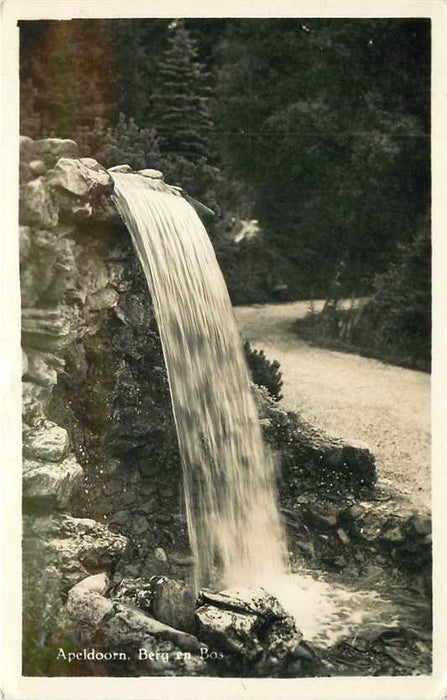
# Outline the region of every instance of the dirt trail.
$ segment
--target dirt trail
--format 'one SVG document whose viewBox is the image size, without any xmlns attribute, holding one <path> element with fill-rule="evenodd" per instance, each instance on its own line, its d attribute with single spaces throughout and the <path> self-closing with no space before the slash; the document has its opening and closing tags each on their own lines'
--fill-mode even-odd
<svg viewBox="0 0 447 700">
<path fill-rule="evenodd" d="M 293 332 L 292 325 L 297 318 L 305 316 L 309 309 L 309 302 L 294 302 L 280 305 L 259 305 L 235 308 L 235 312 L 242 334 L 254 347 L 263 349 L 269 359 L 277 359 L 281 364 L 284 382 L 282 403 L 287 409 L 301 412 L 304 418 L 330 435 L 337 436 L 356 444 L 360 442 L 366 444 L 376 457 L 380 485 L 393 493 L 393 507 L 401 511 L 430 509 L 430 374 L 392 366 L 369 358 L 312 347 Z"/>
</svg>

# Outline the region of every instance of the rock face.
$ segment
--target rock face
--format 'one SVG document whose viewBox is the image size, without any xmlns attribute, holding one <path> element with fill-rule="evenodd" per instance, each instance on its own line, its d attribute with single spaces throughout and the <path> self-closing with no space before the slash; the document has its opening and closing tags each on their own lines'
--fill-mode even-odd
<svg viewBox="0 0 447 700">
<path fill-rule="evenodd" d="M 30 501 L 43 508 L 62 510 L 67 507 L 74 493 L 80 489 L 83 479 L 83 470 L 73 457 L 69 457 L 58 464 L 42 462 L 41 466 L 38 462 L 27 463 L 31 467 L 24 472 L 23 483 L 23 496 L 26 501 Z"/>
<path fill-rule="evenodd" d="M 93 158 L 80 158 L 76 143 L 58 138 L 35 141 L 22 136 L 20 172 L 20 259 L 22 310 L 24 500 L 25 634 L 26 647 L 37 651 L 24 660 L 30 673 L 47 671 L 51 656 L 50 640 L 71 633 L 73 618 L 60 612 L 70 587 L 89 574 L 119 566 L 149 576 L 177 566 L 169 563 L 166 550 L 175 538 L 178 547 L 188 547 L 184 523 L 172 523 L 169 514 L 179 505 L 180 466 L 164 362 L 146 284 L 128 234 L 111 203 L 112 178 Z M 72 594 L 70 611 L 80 604 L 81 592 Z M 88 595 L 92 607 L 97 605 L 97 592 Z M 45 583 L 42 594 L 35 589 L 42 576 Z M 63 510 L 81 518 L 60 515 Z M 114 534 L 104 526 L 109 521 Z"/>
<path fill-rule="evenodd" d="M 301 662 L 297 663 L 302 636 L 294 621 L 284 610 L 274 597 L 261 588 L 249 589 L 235 588 L 216 594 L 205 591 L 199 596 L 204 604 L 196 610 L 198 625 L 198 636 L 209 644 L 210 648 L 219 649 L 228 654 L 232 665 L 236 664 L 241 675 L 252 675 L 262 677 L 281 677 L 305 675 L 305 670 L 301 666 Z"/>
</svg>

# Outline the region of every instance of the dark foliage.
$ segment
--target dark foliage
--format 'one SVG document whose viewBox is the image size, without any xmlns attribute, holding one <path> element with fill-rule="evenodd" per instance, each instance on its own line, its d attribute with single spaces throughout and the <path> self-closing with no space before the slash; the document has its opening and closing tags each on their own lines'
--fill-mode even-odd
<svg viewBox="0 0 447 700">
<path fill-rule="evenodd" d="M 281 371 L 279 362 L 275 360 L 271 361 L 268 360 L 263 350 L 258 350 L 251 348 L 250 344 L 247 340 L 244 344 L 244 351 L 248 366 L 254 383 L 261 387 L 265 387 L 268 391 L 270 395 L 275 401 L 279 401 L 282 397 L 281 390 L 283 384 Z"/>
<path fill-rule="evenodd" d="M 312 314 L 297 325 L 298 332 L 303 333 L 319 344 L 328 345 L 344 350 L 355 351 L 400 365 L 429 371 L 431 364 L 431 241 L 429 221 L 425 221 L 409 246 L 400 246 L 397 260 L 391 264 L 386 272 L 374 278 L 372 299 L 362 308 L 341 309 L 336 301 L 328 300 L 323 313 Z"/>
<path fill-rule="evenodd" d="M 183 19 L 156 18 L 121 20 L 21 21 L 21 131 L 35 138 L 51 135 L 81 139 L 84 155 L 92 155 L 105 164 L 127 161 L 135 167 L 156 167 L 219 214 L 210 231 L 226 274 L 238 303 L 276 298 L 272 290 L 282 286 L 285 299 L 326 296 L 337 267 L 344 262 L 340 291 L 345 295 L 371 293 L 374 275 L 385 272 L 397 255 L 399 244 L 407 245 L 414 238 L 417 220 L 430 209 L 430 23 L 424 19 Z M 255 253 L 253 285 L 242 283 L 240 265 L 225 241 L 219 241 L 220 218 L 228 216 L 258 220 L 265 233 L 265 263 L 258 265 L 257 250 L 243 251 L 246 258 Z"/>
</svg>

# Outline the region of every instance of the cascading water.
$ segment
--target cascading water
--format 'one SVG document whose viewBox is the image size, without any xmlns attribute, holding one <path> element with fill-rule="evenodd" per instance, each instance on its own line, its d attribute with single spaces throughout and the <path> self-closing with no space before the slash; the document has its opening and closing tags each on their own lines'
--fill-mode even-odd
<svg viewBox="0 0 447 700">
<path fill-rule="evenodd" d="M 182 196 L 177 195 L 161 182 L 135 174 L 113 173 L 116 205 L 130 232 L 150 289 L 160 333 L 168 374 L 182 462 L 189 537 L 195 561 L 195 585 L 209 584 L 216 575 L 220 585 L 263 584 L 286 573 L 286 541 L 277 506 L 274 459 L 263 440 L 242 347 L 226 285 L 206 231 L 194 209 Z"/>
</svg>

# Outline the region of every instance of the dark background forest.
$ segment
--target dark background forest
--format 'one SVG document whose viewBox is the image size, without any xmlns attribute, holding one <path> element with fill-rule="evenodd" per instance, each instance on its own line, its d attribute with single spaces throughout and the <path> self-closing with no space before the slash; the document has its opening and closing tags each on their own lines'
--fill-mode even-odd
<svg viewBox="0 0 447 700">
<path fill-rule="evenodd" d="M 337 279 L 337 294 L 358 296 L 391 293 L 406 298 L 406 283 L 413 296 L 411 314 L 404 322 L 429 335 L 430 319 L 430 20 L 420 19 L 187 19 L 179 20 L 157 19 L 119 19 L 20 21 L 21 133 L 36 139 L 51 136 L 71 138 L 79 143 L 82 155 L 93 157 L 106 167 L 125 162 L 135 168 L 152 167 L 164 171 L 166 181 L 179 185 L 216 212 L 208 227 L 235 304 L 326 297 Z M 243 224 L 256 219 L 259 225 Z"/>
</svg>

